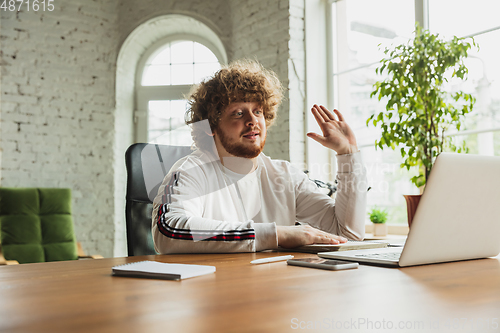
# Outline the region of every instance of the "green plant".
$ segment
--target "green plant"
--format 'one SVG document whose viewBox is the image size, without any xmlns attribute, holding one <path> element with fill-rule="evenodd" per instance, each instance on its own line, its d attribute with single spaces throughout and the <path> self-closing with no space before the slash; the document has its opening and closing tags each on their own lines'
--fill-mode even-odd
<svg viewBox="0 0 500 333">
<path fill-rule="evenodd" d="M 381 224 L 386 222 L 387 221 L 388 213 L 387 211 L 383 209 L 379 209 L 377 206 L 373 207 L 369 213 L 369 217 L 371 222 L 374 223 L 379 223 Z"/>
<path fill-rule="evenodd" d="M 375 83 L 371 97 L 378 95 L 378 99 L 388 98 L 385 111 L 372 115 L 367 121 L 367 126 L 371 123 L 382 130 L 381 138 L 375 142 L 375 146 L 380 148 L 389 147 L 395 150 L 399 146 L 404 161 L 400 168 L 418 167 L 419 175 L 412 177 L 411 181 L 419 187 L 425 184 L 436 157 L 445 149 L 454 152 L 468 152 L 465 142 L 459 147 L 455 146 L 451 140 L 445 136 L 445 132 L 452 127 L 459 131 L 465 115 L 472 111 L 475 100 L 472 95 L 459 91 L 454 93 L 446 92 L 443 86 L 451 75 L 465 81 L 468 71 L 463 61 L 467 56 L 471 43 L 456 37 L 449 41 L 443 41 L 436 35 L 423 31 L 417 24 L 414 39 L 407 44 L 403 44 L 384 51 L 388 57 L 381 60 L 381 66 L 376 69 L 377 73 L 387 72 L 389 78 Z M 472 45 L 477 46 L 473 40 Z"/>
</svg>

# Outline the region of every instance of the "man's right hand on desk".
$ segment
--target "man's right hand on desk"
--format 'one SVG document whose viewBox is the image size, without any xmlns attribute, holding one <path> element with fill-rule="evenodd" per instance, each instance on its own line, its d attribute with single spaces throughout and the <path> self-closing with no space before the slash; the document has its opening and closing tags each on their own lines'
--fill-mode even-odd
<svg viewBox="0 0 500 333">
<path fill-rule="evenodd" d="M 307 225 L 299 225 L 295 226 L 277 226 L 278 246 L 285 248 L 293 248 L 305 245 L 316 244 L 338 244 L 347 242 L 346 238 L 328 233 Z"/>
</svg>

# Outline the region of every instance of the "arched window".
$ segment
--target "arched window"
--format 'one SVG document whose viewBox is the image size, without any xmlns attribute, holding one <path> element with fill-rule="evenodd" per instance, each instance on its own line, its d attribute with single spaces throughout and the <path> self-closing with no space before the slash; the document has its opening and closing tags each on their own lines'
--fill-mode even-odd
<svg viewBox="0 0 500 333">
<path fill-rule="evenodd" d="M 171 145 L 191 145 L 192 141 L 189 128 L 185 123 L 184 119 L 187 103 L 185 99 L 193 85 L 198 83 L 221 68 L 224 58 L 222 54 L 214 45 L 195 36 L 179 35 L 166 37 L 153 45 L 144 53 L 139 64 L 136 76 L 136 104 L 137 108 L 135 112 L 136 136 L 136 142 L 152 142 Z"/>
</svg>

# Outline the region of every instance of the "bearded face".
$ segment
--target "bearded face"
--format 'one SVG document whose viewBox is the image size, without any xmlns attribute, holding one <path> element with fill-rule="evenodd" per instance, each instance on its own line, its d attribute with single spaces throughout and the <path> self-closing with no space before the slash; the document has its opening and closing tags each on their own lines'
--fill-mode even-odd
<svg viewBox="0 0 500 333">
<path fill-rule="evenodd" d="M 214 134 L 216 143 L 217 149 L 223 148 L 228 153 L 233 156 L 247 158 L 251 159 L 257 157 L 262 151 L 264 147 L 267 133 L 263 109 L 256 102 L 239 102 L 230 104 L 223 113 Z"/>
<path fill-rule="evenodd" d="M 262 132 L 259 127 L 254 127 L 240 135 L 243 139 L 239 141 L 237 140 L 233 140 L 222 131 L 218 128 L 216 132 L 224 149 L 230 154 L 234 156 L 246 158 L 254 158 L 258 156 L 262 151 L 264 147 L 266 138 L 262 136 Z"/>
</svg>

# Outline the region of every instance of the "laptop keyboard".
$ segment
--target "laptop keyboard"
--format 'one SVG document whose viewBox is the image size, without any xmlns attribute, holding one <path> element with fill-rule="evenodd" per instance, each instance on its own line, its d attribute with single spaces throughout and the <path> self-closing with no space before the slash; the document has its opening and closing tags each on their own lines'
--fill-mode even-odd
<svg viewBox="0 0 500 333">
<path fill-rule="evenodd" d="M 358 254 L 354 256 L 359 257 L 374 259 L 391 260 L 399 260 L 400 256 L 401 256 L 401 252 L 391 252 L 389 253 L 378 253 L 362 254 Z"/>
</svg>

